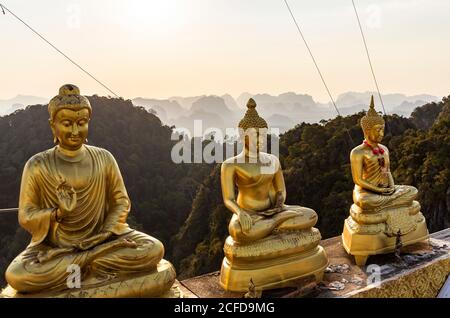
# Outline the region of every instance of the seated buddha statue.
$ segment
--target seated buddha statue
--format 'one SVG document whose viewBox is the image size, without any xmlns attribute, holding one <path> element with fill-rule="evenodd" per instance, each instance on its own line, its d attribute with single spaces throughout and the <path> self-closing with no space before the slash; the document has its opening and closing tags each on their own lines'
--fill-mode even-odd
<svg viewBox="0 0 450 318">
<path fill-rule="evenodd" d="M 32 156 L 25 165 L 21 181 L 18 216 L 20 225 L 32 235 L 31 242 L 23 252 L 15 258 L 6 270 L 6 280 L 17 297 L 107 297 L 156 297 L 168 292 L 175 280 L 175 271 L 172 265 L 163 259 L 164 251 L 163 244 L 155 238 L 130 228 L 126 221 L 130 208 L 130 201 L 117 162 L 111 153 L 104 149 L 85 144 L 92 110 L 89 100 L 81 94 L 75 85 L 64 85 L 48 104 L 49 122 L 56 146 Z"/>
<path fill-rule="evenodd" d="M 248 110 L 239 124 L 240 137 L 244 146 L 241 153 L 224 161 L 221 167 L 221 187 L 225 206 L 233 213 L 229 226 L 229 236 L 226 240 L 224 248 L 225 257 L 221 267 L 220 284 L 226 290 L 240 292 L 247 291 L 250 280 L 258 290 L 277 288 L 289 286 L 294 280 L 314 274 L 316 280 L 321 280 L 324 270 L 329 262 L 323 248 L 319 244 L 321 237 L 320 233 L 314 226 L 318 219 L 315 211 L 305 207 L 285 204 L 286 190 L 280 162 L 276 156 L 262 151 L 267 135 L 267 122 L 257 114 L 255 100 L 249 99 L 247 106 Z"/>
<path fill-rule="evenodd" d="M 384 136 L 385 120 L 375 111 L 373 96 L 372 96 L 369 111 L 362 118 L 360 123 L 364 133 L 365 140 L 351 151 L 350 157 L 352 177 L 355 184 L 353 192 L 353 204 L 350 209 L 350 216 L 346 219 L 342 237 L 344 246 L 348 253 L 355 256 L 356 263 L 361 266 L 365 265 L 369 255 L 381 254 L 394 251 L 396 239 L 401 239 L 403 247 L 428 238 L 428 233 L 425 219 L 420 211 L 420 204 L 416 199 L 418 192 L 415 187 L 407 185 L 395 185 L 390 169 L 389 149 L 380 143 Z"/>
</svg>

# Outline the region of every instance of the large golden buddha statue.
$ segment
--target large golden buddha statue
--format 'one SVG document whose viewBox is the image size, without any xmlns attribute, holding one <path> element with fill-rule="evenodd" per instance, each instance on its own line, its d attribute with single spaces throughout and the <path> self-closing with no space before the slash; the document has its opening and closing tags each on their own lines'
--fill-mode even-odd
<svg viewBox="0 0 450 318">
<path fill-rule="evenodd" d="M 415 199 L 418 193 L 416 188 L 406 185 L 395 185 L 390 169 L 389 152 L 388 148 L 380 143 L 384 136 L 385 121 L 375 110 L 373 96 L 372 96 L 369 110 L 361 120 L 361 126 L 363 130 L 365 139 L 363 143 L 352 150 L 350 156 L 351 170 L 354 183 L 353 198 L 354 203 L 350 209 L 350 216 L 346 219 L 342 236 L 344 247 L 349 254 L 354 255 L 357 265 L 365 265 L 368 256 L 391 252 L 395 249 L 395 244 L 397 237 L 401 239 L 403 246 L 427 239 L 428 235 L 425 219 L 420 211 L 420 204 Z"/>
<path fill-rule="evenodd" d="M 79 89 L 73 85 L 64 85 L 49 103 L 48 107 L 50 124 L 56 146 L 33 156 L 25 165 L 22 177 L 19 204 L 19 224 L 32 235 L 31 244 L 7 267 L 6 280 L 19 296 L 100 297 L 152 297 L 161 295 L 170 289 L 175 279 L 174 267 L 163 259 L 164 249 L 163 244 L 155 238 L 130 228 L 126 222 L 130 207 L 130 201 L 118 166 L 112 154 L 105 149 L 85 145 L 92 108 L 87 98 L 80 95 Z"/>
<path fill-rule="evenodd" d="M 225 256 L 221 267 L 220 284 L 225 290 L 236 291 L 247 291 L 251 280 L 256 289 L 269 289 L 289 286 L 295 280 L 304 276 L 315 275 L 316 280 L 321 280 L 328 261 L 324 250 L 319 244 L 321 237 L 320 233 L 314 226 L 317 221 L 317 214 L 311 209 L 303 207 L 284 204 L 286 197 L 286 190 L 281 166 L 277 156 L 260 151 L 267 139 L 267 122 L 257 114 L 255 101 L 251 99 L 247 103 L 248 110 L 239 124 L 239 129 L 244 148 L 240 154 L 223 162 L 221 169 L 221 182 L 224 204 L 233 214 L 229 227 L 229 236 L 226 240 L 224 248 Z"/>
</svg>

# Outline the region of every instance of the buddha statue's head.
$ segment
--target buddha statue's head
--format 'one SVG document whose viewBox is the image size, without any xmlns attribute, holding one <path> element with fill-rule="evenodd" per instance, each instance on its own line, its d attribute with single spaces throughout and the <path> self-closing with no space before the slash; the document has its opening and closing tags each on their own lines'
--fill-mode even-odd
<svg viewBox="0 0 450 318">
<path fill-rule="evenodd" d="M 48 105 L 49 119 L 50 126 L 54 137 L 54 142 L 63 148 L 69 150 L 77 150 L 85 143 L 88 133 L 88 126 L 92 111 L 92 110 L 89 100 L 84 96 L 80 95 L 80 91 L 77 86 L 70 84 L 66 84 L 59 89 L 59 94 L 53 98 L 51 100 Z"/>
<path fill-rule="evenodd" d="M 363 130 L 365 139 L 370 142 L 379 143 L 383 140 L 384 134 L 385 122 L 382 116 L 377 113 L 375 109 L 373 96 L 372 95 L 370 106 L 368 111 L 366 115 L 361 118 L 361 126 Z"/>
<path fill-rule="evenodd" d="M 247 110 L 244 116 L 239 123 L 239 133 L 242 141 L 246 149 L 255 152 L 259 152 L 264 146 L 267 138 L 267 134 L 268 126 L 266 121 L 260 116 L 256 110 L 256 103 L 254 99 L 250 98 L 247 104 Z"/>
</svg>

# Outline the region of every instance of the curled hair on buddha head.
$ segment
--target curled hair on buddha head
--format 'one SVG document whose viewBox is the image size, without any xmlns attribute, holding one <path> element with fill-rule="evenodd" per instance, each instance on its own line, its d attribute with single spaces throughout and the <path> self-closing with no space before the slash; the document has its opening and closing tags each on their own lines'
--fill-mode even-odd
<svg viewBox="0 0 450 318">
<path fill-rule="evenodd" d="M 62 109 L 81 110 L 79 109 L 87 108 L 90 116 L 92 113 L 92 108 L 88 99 L 84 96 L 80 95 L 80 90 L 76 85 L 70 84 L 64 84 L 59 90 L 59 94 L 51 99 L 48 105 L 49 119 L 52 123 L 57 112 Z"/>
<path fill-rule="evenodd" d="M 369 108 L 366 115 L 362 117 L 360 123 L 363 130 L 364 134 L 366 134 L 376 125 L 382 125 L 386 124 L 382 116 L 376 112 L 374 104 L 374 99 L 372 94 L 371 98 L 371 102 Z"/>
<path fill-rule="evenodd" d="M 250 98 L 247 104 L 247 110 L 244 116 L 240 121 L 238 126 L 241 131 L 241 128 L 244 132 L 248 129 L 252 128 L 257 130 L 259 129 L 266 128 L 267 130 L 268 126 L 267 123 L 263 118 L 259 116 L 258 112 L 256 110 L 256 103 L 253 98 Z"/>
</svg>

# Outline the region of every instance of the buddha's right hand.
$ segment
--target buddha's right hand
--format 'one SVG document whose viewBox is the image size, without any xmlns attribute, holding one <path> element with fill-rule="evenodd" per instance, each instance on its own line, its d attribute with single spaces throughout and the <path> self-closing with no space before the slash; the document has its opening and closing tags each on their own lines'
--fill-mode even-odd
<svg viewBox="0 0 450 318">
<path fill-rule="evenodd" d="M 100 233 L 95 235 L 76 244 L 74 246 L 80 250 L 88 250 L 93 248 L 94 247 L 99 245 L 107 240 L 112 236 L 112 232 L 102 232 Z"/>
<path fill-rule="evenodd" d="M 117 242 L 114 242 L 114 247 L 123 248 L 137 248 L 138 246 L 138 245 L 134 240 L 127 238 L 121 238 L 123 239 L 118 239 Z"/>
<path fill-rule="evenodd" d="M 382 188 L 382 194 L 385 195 L 392 195 L 395 191 L 395 187 L 389 187 L 387 188 Z"/>
<path fill-rule="evenodd" d="M 77 195 L 73 187 L 64 180 L 63 179 L 56 189 L 57 199 L 58 197 L 58 203 L 57 218 L 60 219 L 64 218 L 64 217 L 75 209 L 77 201 Z"/>
<path fill-rule="evenodd" d="M 242 210 L 240 212 L 239 210 L 237 217 L 238 215 L 239 222 L 241 226 L 243 232 L 249 232 L 253 224 L 253 222 L 251 216 L 246 212 Z"/>
<path fill-rule="evenodd" d="M 136 242 L 128 238 L 120 238 L 115 240 L 114 240 L 98 246 L 91 250 L 94 254 L 101 255 L 101 254 L 112 250 L 124 248 L 137 248 L 138 246 Z"/>
</svg>

